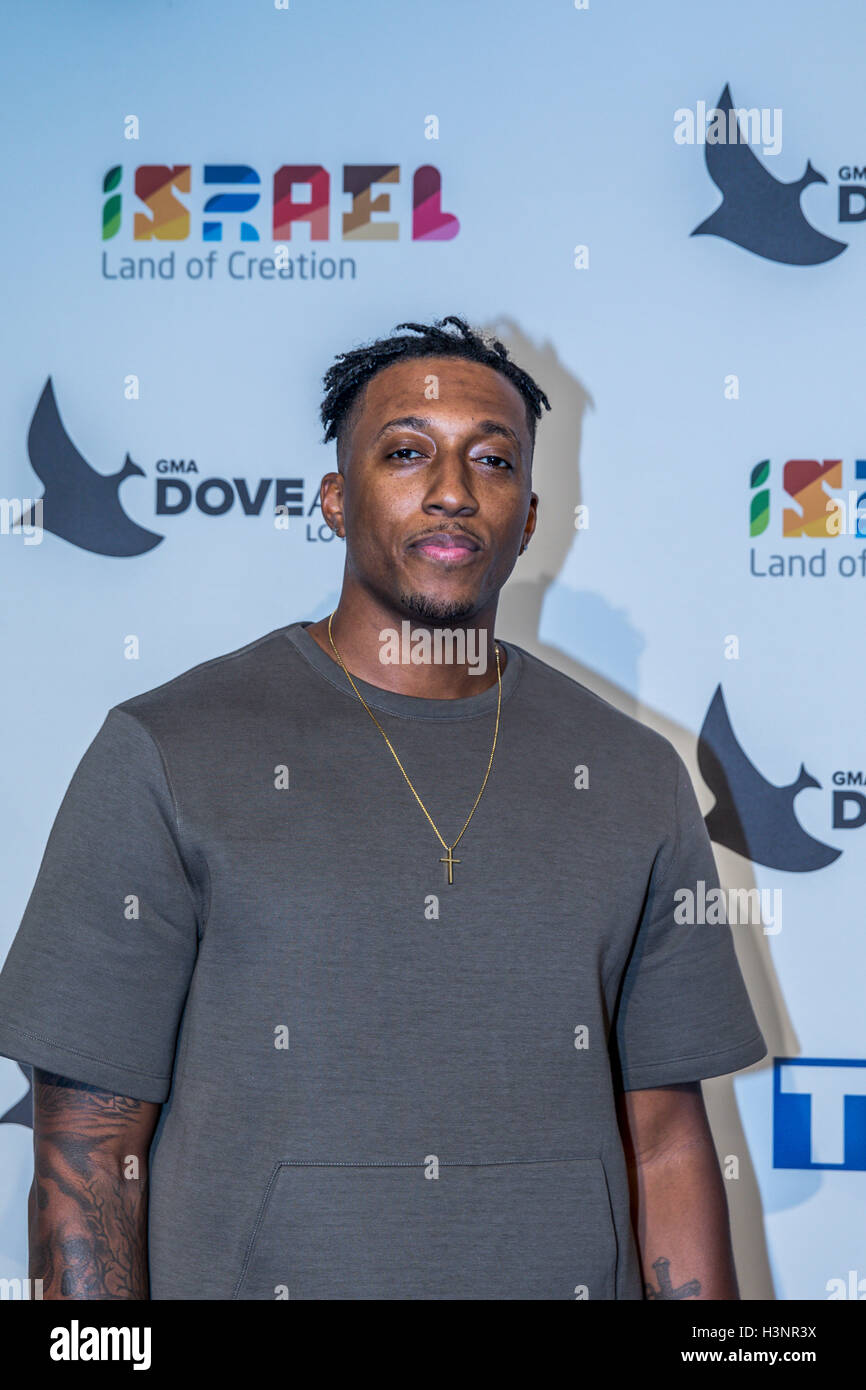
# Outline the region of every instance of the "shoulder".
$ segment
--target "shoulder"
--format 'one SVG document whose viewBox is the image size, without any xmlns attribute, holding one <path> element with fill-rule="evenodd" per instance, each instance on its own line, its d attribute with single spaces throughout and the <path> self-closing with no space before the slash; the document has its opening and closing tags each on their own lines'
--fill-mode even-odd
<svg viewBox="0 0 866 1390">
<path fill-rule="evenodd" d="M 553 727 L 567 726 L 588 750 L 631 765 L 636 773 L 649 771 L 675 780 L 683 759 L 668 738 L 597 694 L 580 682 L 512 642 L 508 642 L 509 647 L 519 652 L 523 668 L 521 676 L 524 698 L 530 700 L 538 712 L 538 716 Z"/>
<path fill-rule="evenodd" d="M 291 645 L 285 638 L 285 628 L 278 628 L 238 648 L 197 664 L 176 676 L 113 707 L 109 715 L 127 715 L 155 733 L 162 727 L 188 721 L 193 713 L 198 724 L 222 710 L 230 714 L 255 705 L 262 696 L 264 685 L 279 680 L 279 671 L 285 672 L 284 663 L 290 659 Z"/>
</svg>

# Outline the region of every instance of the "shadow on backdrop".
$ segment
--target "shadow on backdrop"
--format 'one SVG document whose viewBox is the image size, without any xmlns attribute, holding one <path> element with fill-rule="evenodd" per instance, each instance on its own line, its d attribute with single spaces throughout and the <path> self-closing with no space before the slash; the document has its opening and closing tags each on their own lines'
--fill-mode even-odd
<svg viewBox="0 0 866 1390">
<path fill-rule="evenodd" d="M 540 636 L 545 598 L 561 571 L 580 532 L 575 530 L 575 509 L 582 501 L 580 464 L 584 415 L 595 406 L 583 383 L 561 363 L 551 343 L 538 347 L 512 320 L 505 318 L 484 326 L 501 339 L 517 362 L 539 382 L 552 404 L 539 431 L 533 466 L 533 489 L 539 496 L 538 524 L 532 541 L 501 594 L 496 631 L 670 740 L 687 765 L 704 816 L 715 801 L 702 782 L 698 768 L 697 731 L 683 727 L 640 701 L 640 657 L 647 643 L 624 610 L 612 607 L 601 594 L 583 590 L 573 594 L 573 625 L 568 639 L 572 650 L 546 642 Z M 764 1231 L 760 1190 L 741 1122 L 731 1076 L 704 1081 L 703 1089 L 717 1150 L 723 1162 L 731 1154 L 739 1159 L 739 1179 L 726 1183 L 741 1297 L 749 1300 L 775 1298 Z M 765 933 L 754 927 L 733 931 L 738 958 L 769 1054 L 747 1072 L 769 1070 L 773 1056 L 797 1056 L 800 1050 L 780 990 Z M 750 889 L 756 886 L 751 862 L 713 845 L 722 885 Z M 615 682 L 580 662 L 572 653 L 581 649 L 604 650 L 607 670 L 617 676 Z M 792 1204 L 803 1200 L 820 1184 L 820 1173 L 802 1174 L 792 1191 Z M 757 1160 L 764 1170 L 771 1161 L 770 1152 Z M 561 590 L 556 614 L 564 613 Z M 708 705 L 715 682 L 707 690 Z"/>
</svg>

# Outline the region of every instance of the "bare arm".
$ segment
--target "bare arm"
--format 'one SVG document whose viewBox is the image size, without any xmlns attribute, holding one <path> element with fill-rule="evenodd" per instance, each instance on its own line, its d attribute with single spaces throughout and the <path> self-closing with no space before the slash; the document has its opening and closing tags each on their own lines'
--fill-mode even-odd
<svg viewBox="0 0 866 1390">
<path fill-rule="evenodd" d="M 698 1081 L 669 1087 L 626 1092 L 618 1097 L 620 1126 L 628 1165 L 632 1207 L 632 1220 L 638 1240 L 646 1299 L 739 1300 L 731 1243 L 726 1194 Z"/>
<path fill-rule="evenodd" d="M 28 1204 L 31 1279 L 42 1279 L 44 1299 L 148 1300 L 147 1209 L 148 1153 L 161 1105 L 117 1095 L 34 1067 L 34 1177 Z"/>
</svg>

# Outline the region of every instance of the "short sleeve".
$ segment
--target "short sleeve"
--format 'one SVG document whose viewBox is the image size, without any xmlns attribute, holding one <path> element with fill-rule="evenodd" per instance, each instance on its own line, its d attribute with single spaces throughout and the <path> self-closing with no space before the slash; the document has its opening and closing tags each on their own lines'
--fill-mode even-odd
<svg viewBox="0 0 866 1390">
<path fill-rule="evenodd" d="M 677 774 L 671 829 L 657 856 L 641 918 L 623 978 L 614 1020 L 612 1050 L 618 1082 L 622 1090 L 653 1088 L 731 1073 L 760 1060 L 768 1052 L 749 1000 L 736 955 L 723 897 L 713 891 L 720 887 L 710 841 L 686 766 L 676 752 Z"/>
<path fill-rule="evenodd" d="M 120 1094 L 151 1102 L 162 1102 L 169 1093 L 178 1027 L 195 962 L 198 939 L 198 899 L 182 859 L 174 800 L 159 749 L 142 722 L 119 707 L 112 708 L 76 769 L 57 813 L 26 910 L 0 975 L 0 1054 Z"/>
</svg>

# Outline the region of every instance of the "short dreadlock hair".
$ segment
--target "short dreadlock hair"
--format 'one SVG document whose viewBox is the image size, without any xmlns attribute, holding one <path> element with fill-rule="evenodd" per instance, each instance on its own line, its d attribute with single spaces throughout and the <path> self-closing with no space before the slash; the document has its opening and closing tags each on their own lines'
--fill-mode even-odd
<svg viewBox="0 0 866 1390">
<path fill-rule="evenodd" d="M 541 418 L 542 405 L 550 411 L 549 399 L 532 377 L 509 358 L 507 348 L 496 338 L 487 339 L 460 317 L 449 315 L 431 325 L 409 322 L 397 324 L 393 335 L 340 354 L 324 375 L 323 382 L 326 393 L 321 404 L 320 417 L 325 430 L 323 443 L 337 439 L 338 451 L 347 418 L 359 395 L 373 377 L 387 366 L 402 360 L 435 356 L 456 357 L 486 365 L 506 376 L 523 395 L 530 438 L 534 446 L 537 420 Z M 419 336 L 397 335 L 398 329 L 408 329 Z M 448 331 L 446 325 L 453 325 L 457 332 Z"/>
</svg>

